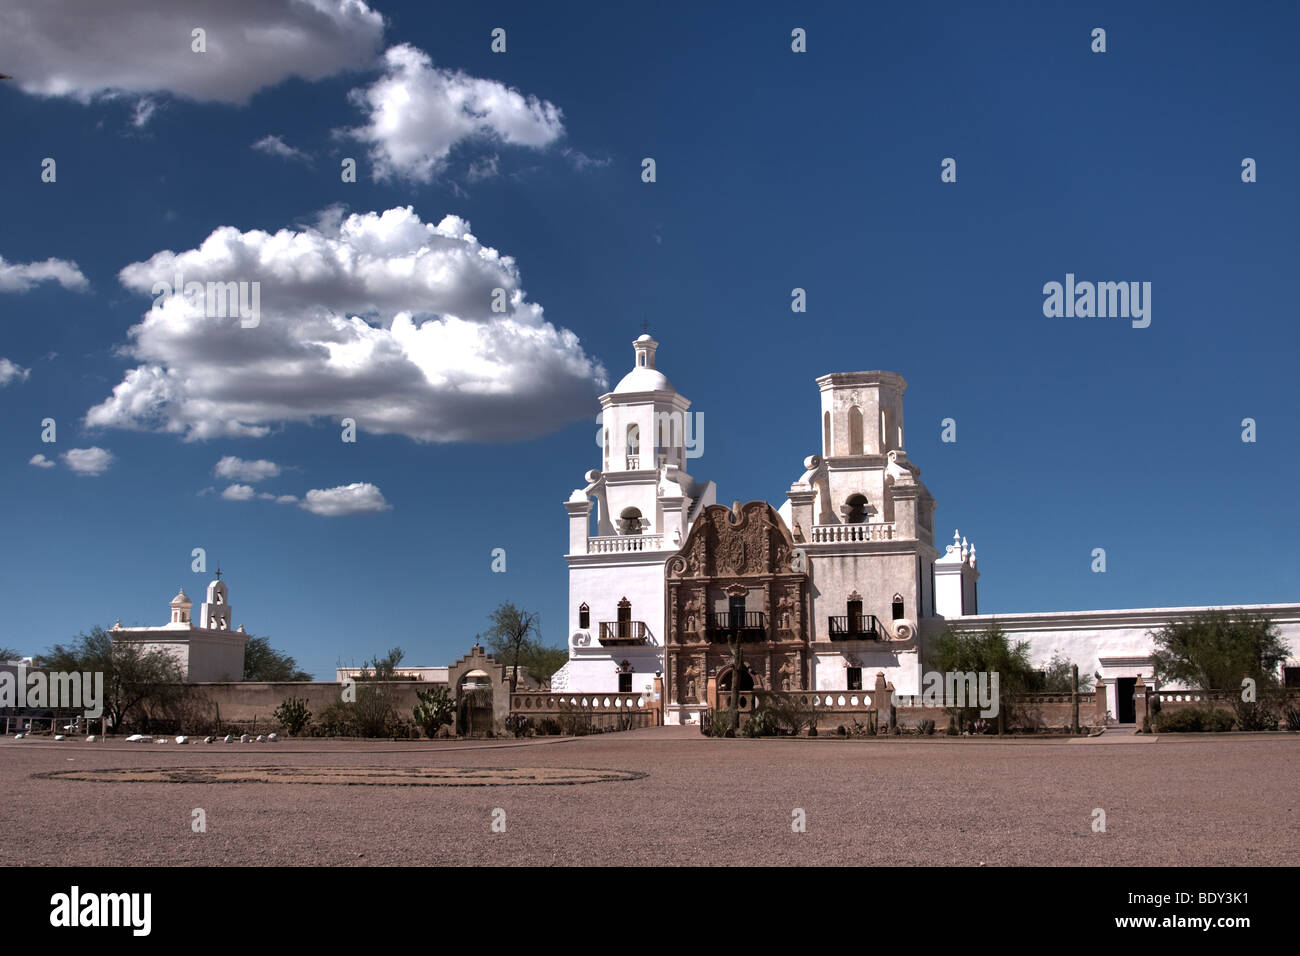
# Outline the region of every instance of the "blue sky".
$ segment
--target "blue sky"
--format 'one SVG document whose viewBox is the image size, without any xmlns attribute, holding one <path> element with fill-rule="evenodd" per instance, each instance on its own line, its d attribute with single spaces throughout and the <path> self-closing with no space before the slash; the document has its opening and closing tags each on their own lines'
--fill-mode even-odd
<svg viewBox="0 0 1300 956">
<path fill-rule="evenodd" d="M 199 3 L 190 17 L 157 0 L 130 0 L 131 16 L 99 23 L 86 4 L 32 4 L 28 21 L 0 12 L 0 97 L 7 147 L 0 155 L 0 448 L 0 642 L 31 654 L 98 624 L 161 624 L 178 585 L 197 600 L 210 575 L 190 571 L 193 547 L 226 570 L 235 619 L 322 677 L 399 644 L 410 663 L 443 664 L 462 654 L 504 600 L 541 612 L 545 639 L 562 644 L 567 594 L 565 497 L 598 462 L 595 397 L 628 370 L 643 321 L 660 343 L 659 366 L 704 416 L 704 453 L 691 472 L 717 482 L 719 500 L 764 498 L 777 505 L 819 443 L 817 376 L 834 370 L 893 369 L 906 377 L 906 448 L 938 502 L 939 537 L 958 529 L 979 547 L 982 612 L 1297 601 L 1297 588 L 1296 228 L 1300 215 L 1294 5 L 901 5 L 733 5 L 485 4 L 467 8 L 390 0 L 342 13 L 335 2 Z M 258 330 L 156 314 L 148 286 L 179 254 L 193 277 L 255 247 L 264 258 L 230 275 L 263 281 L 264 314 Z M 1044 317 L 1042 286 L 1072 272 L 1081 280 L 1152 282 L 1151 327 L 1116 319 Z M 411 346 L 444 386 L 429 386 L 391 331 L 397 312 L 436 327 L 449 311 L 459 331 Z M 259 237 L 280 232 L 352 271 L 308 278 Z M 505 330 L 465 303 L 497 279 L 518 296 Z M 418 284 L 403 276 L 392 235 L 448 256 Z M 279 474 L 247 482 L 213 473 L 222 458 L 275 462 Z M 285 49 L 259 50 L 254 16 L 303 27 Z M 365 352 L 321 366 L 323 328 Z M 352 402 L 365 409 L 357 443 L 340 442 L 339 418 Z M 187 18 L 207 23 L 209 53 L 193 53 Z M 145 388 L 134 369 L 153 369 L 168 388 Z M 942 158 L 957 159 L 957 183 L 939 182 Z M 792 288 L 807 289 L 808 313 L 790 312 Z M 790 51 L 792 28 L 806 29 L 808 53 Z M 357 159 L 357 182 L 340 181 L 342 158 Z M 1106 28 L 1106 53 L 1090 52 L 1092 28 Z M 1242 158 L 1257 160 L 1258 182 L 1241 182 Z M 1095 547 L 1107 549 L 1107 573 L 1089 571 Z M 640 181 L 645 156 L 657 160 L 657 183 Z M 957 442 L 939 441 L 945 417 L 957 420 Z M 45 417 L 57 420 L 57 442 L 40 442 Z M 506 29 L 506 53 L 490 51 L 493 28 Z M 507 573 L 491 572 L 496 547 L 507 549 Z M 1245 417 L 1257 420 L 1257 442 L 1240 440 Z M 56 182 L 40 181 L 44 158 L 56 159 Z M 343 321 L 363 311 L 374 335 Z"/>
</svg>

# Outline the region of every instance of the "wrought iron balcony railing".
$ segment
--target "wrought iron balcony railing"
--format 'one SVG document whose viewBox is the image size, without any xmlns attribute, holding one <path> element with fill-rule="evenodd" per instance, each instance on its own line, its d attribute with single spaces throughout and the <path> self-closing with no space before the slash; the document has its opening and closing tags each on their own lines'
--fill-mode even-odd
<svg viewBox="0 0 1300 956">
<path fill-rule="evenodd" d="M 599 641 L 603 646 L 635 645 L 648 643 L 648 631 L 645 621 L 605 621 L 600 623 L 599 634 Z"/>
<path fill-rule="evenodd" d="M 754 641 L 766 640 L 767 634 L 764 612 L 748 611 L 743 613 L 721 612 L 712 613 L 707 617 L 706 626 L 709 640 L 715 642 L 725 642 L 729 640 Z"/>
<path fill-rule="evenodd" d="M 875 615 L 829 616 L 829 640 L 884 640 L 884 629 Z"/>
</svg>

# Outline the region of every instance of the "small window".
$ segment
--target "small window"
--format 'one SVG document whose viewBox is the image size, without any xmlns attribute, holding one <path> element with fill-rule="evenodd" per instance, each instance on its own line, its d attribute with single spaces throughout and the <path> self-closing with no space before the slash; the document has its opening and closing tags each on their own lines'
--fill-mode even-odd
<svg viewBox="0 0 1300 956">
<path fill-rule="evenodd" d="M 579 608 L 579 629 L 590 629 L 590 614 L 589 607 L 584 601 Z"/>
<path fill-rule="evenodd" d="M 862 671 L 861 667 L 847 667 L 848 683 L 847 690 L 862 690 Z"/>
<path fill-rule="evenodd" d="M 904 618 L 904 603 L 901 595 L 895 594 L 892 601 L 892 620 L 898 620 Z"/>
<path fill-rule="evenodd" d="M 621 673 L 618 675 L 619 685 L 618 689 L 620 693 L 632 693 L 632 684 L 633 674 L 629 673 Z"/>
<path fill-rule="evenodd" d="M 854 634 L 861 633 L 863 629 L 863 603 L 861 599 L 850 599 L 847 603 L 847 621 L 849 633 Z"/>
</svg>

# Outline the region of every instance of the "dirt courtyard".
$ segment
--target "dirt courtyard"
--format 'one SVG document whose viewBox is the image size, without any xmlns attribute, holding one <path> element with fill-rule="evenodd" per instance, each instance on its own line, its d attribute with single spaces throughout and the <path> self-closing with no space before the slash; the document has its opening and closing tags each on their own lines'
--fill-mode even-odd
<svg viewBox="0 0 1300 956">
<path fill-rule="evenodd" d="M 1300 736 L 1116 738 L 1109 735 L 1085 741 L 930 739 L 713 740 L 679 727 L 582 738 L 514 741 L 379 743 L 283 740 L 273 744 L 160 745 L 0 738 L 0 865 L 469 865 L 473 864 L 826 865 L 1300 865 Z M 199 809 L 207 832 L 193 831 Z"/>
</svg>

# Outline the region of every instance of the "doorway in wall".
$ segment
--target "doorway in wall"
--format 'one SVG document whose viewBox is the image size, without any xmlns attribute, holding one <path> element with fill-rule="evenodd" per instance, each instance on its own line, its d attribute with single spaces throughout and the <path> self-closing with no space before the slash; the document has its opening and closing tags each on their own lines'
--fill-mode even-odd
<svg viewBox="0 0 1300 956">
<path fill-rule="evenodd" d="M 1136 723 L 1136 711 L 1133 697 L 1136 685 L 1136 678 L 1118 678 L 1116 684 L 1118 697 L 1117 706 L 1117 716 L 1119 723 L 1124 724 Z"/>
</svg>

